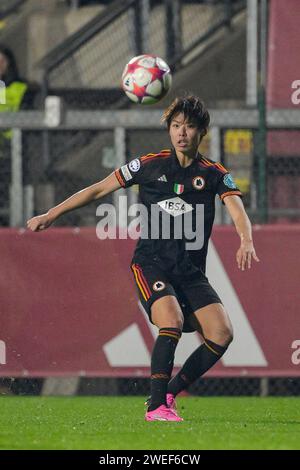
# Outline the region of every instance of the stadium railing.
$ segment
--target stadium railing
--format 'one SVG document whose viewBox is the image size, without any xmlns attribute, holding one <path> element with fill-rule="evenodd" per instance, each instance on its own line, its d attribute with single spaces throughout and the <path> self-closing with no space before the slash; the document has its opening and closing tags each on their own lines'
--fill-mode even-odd
<svg viewBox="0 0 300 470">
<path fill-rule="evenodd" d="M 104 89 L 109 105 L 115 89 L 119 89 L 120 77 L 125 64 L 134 56 L 145 53 L 155 53 L 163 58 L 172 66 L 172 70 L 181 68 L 186 64 L 188 56 L 194 53 L 199 54 L 199 47 L 204 46 L 208 39 L 223 27 L 229 28 L 233 18 L 245 8 L 246 4 L 245 0 L 234 0 L 218 1 L 204 0 L 200 2 L 177 0 L 150 3 L 150 0 L 115 0 L 93 19 L 47 54 L 39 63 L 44 75 L 43 84 L 45 97 L 50 89 L 74 89 L 74 95 L 73 100 L 83 100 L 80 96 L 95 91 L 95 100 L 98 100 L 97 89 Z M 127 102 L 117 95 L 113 95 L 115 99 L 115 107 L 123 107 Z"/>
<path fill-rule="evenodd" d="M 26 0 L 3 0 L 1 1 L 0 10 L 0 20 L 3 20 L 12 14 L 15 14 L 20 7 L 28 1 Z"/>
<path fill-rule="evenodd" d="M 146 397 L 150 394 L 148 378 L 99 378 L 82 378 L 78 377 L 56 378 L 22 378 L 0 377 L 0 388 L 2 395 L 66 395 L 64 396 L 76 395 L 86 396 L 93 395 L 99 395 L 118 396 L 122 395 L 137 396 L 143 395 Z M 244 378 L 240 377 L 228 378 L 210 378 L 204 377 L 195 382 L 188 392 L 191 395 L 204 397 L 215 396 L 300 396 L 300 381 L 299 377 L 274 377 Z"/>
<path fill-rule="evenodd" d="M 160 123 L 161 110 L 146 110 L 140 111 L 130 110 L 108 111 L 67 111 L 61 115 L 61 122 L 53 127 L 51 115 L 40 111 L 30 111 L 15 113 L 3 113 L 0 117 L 0 129 L 13 128 L 13 136 L 10 151 L 11 159 L 3 159 L 5 166 L 0 173 L 1 182 L 0 197 L 2 226 L 22 226 L 27 218 L 44 211 L 77 190 L 105 177 L 112 171 L 134 157 L 167 148 L 169 144 L 167 133 Z M 245 204 L 253 222 L 260 222 L 261 209 L 258 204 L 257 187 L 260 176 L 258 167 L 255 141 L 257 137 L 258 119 L 258 110 L 232 109 L 221 110 L 211 110 L 212 125 L 208 136 L 203 142 L 200 149 L 205 155 L 228 166 L 244 194 Z M 296 110 L 272 110 L 267 113 L 268 138 L 270 142 L 267 159 L 268 220 L 272 222 L 277 221 L 299 221 L 299 156 L 277 155 L 272 142 L 272 131 L 281 129 L 291 133 L 300 127 L 300 112 Z M 95 221 L 95 212 L 93 207 L 87 207 L 76 213 L 67 214 L 58 224 L 67 225 L 93 225 Z M 216 223 L 229 223 L 226 215 L 221 206 L 217 205 Z M 49 135 L 49 153 L 45 156 L 43 134 L 46 130 Z M 134 188 L 129 191 L 130 202 L 136 201 L 137 194 Z M 123 190 L 112 196 L 108 196 L 108 200 L 118 204 L 119 195 Z"/>
</svg>

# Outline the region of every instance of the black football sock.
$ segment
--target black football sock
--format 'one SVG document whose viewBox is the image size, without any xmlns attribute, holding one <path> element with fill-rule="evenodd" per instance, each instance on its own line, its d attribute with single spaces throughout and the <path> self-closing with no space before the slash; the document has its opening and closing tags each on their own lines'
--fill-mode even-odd
<svg viewBox="0 0 300 470">
<path fill-rule="evenodd" d="M 159 331 L 159 335 L 156 340 L 152 354 L 151 363 L 151 402 L 148 410 L 150 411 L 154 410 L 163 404 L 166 404 L 166 396 L 168 384 L 172 373 L 174 361 L 175 350 L 181 335 L 181 330 L 176 328 L 161 328 Z"/>
<path fill-rule="evenodd" d="M 197 379 L 203 375 L 208 370 L 220 359 L 227 349 L 228 346 L 221 346 L 205 338 L 205 342 L 194 351 L 188 358 L 176 376 L 174 376 L 168 385 L 168 393 L 171 393 L 176 396 L 179 393 L 184 390 Z"/>
</svg>

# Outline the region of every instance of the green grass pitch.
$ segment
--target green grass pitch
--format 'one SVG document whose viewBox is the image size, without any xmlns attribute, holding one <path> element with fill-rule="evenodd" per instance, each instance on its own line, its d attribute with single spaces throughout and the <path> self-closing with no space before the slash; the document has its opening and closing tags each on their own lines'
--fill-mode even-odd
<svg viewBox="0 0 300 470">
<path fill-rule="evenodd" d="M 214 449 L 300 449 L 300 398 L 270 398 L 248 397 L 238 398 L 220 397 L 216 398 L 186 397 L 177 399 L 180 412 L 185 421 L 180 423 L 162 422 L 144 422 L 144 397 L 22 397 L 2 396 L 0 400 L 0 449 L 109 449 L 177 450 L 182 449 L 191 450 Z"/>
</svg>

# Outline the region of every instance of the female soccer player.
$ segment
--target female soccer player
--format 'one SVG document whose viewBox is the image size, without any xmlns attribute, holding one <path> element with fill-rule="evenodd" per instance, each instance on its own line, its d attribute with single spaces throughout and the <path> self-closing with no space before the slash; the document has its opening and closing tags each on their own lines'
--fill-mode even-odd
<svg viewBox="0 0 300 470">
<path fill-rule="evenodd" d="M 218 295 L 210 285 L 205 275 L 205 266 L 208 243 L 213 224 L 215 197 L 217 193 L 228 210 L 240 238 L 240 245 L 236 254 L 236 261 L 241 270 L 250 269 L 252 259 L 259 261 L 253 245 L 251 225 L 240 197 L 241 193 L 230 174 L 220 163 L 216 163 L 199 154 L 198 147 L 209 126 L 210 115 L 198 97 L 190 96 L 176 99 L 164 112 L 163 119 L 167 125 L 172 145 L 172 150 L 164 150 L 157 154 L 152 153 L 133 160 L 115 171 L 105 179 L 78 192 L 46 213 L 28 220 L 27 225 L 33 231 L 39 231 L 47 228 L 61 215 L 98 199 L 122 187 L 126 188 L 134 184 L 140 184 L 140 200 L 148 209 L 148 235 L 139 239 L 133 258 L 131 268 L 141 301 L 152 323 L 156 325 L 159 331 L 152 354 L 151 363 L 151 395 L 145 417 L 146 421 L 182 421 L 176 410 L 175 397 L 206 372 L 222 357 L 233 338 L 231 322 Z M 182 332 L 200 331 L 204 342 L 191 354 L 175 377 L 171 379 L 175 350 Z M 152 209 L 159 209 L 163 217 L 168 215 L 169 227 L 157 227 L 159 219 L 152 217 Z M 192 225 L 188 233 L 182 230 L 184 217 L 188 217 Z M 202 216 L 199 207 L 204 209 Z"/>
</svg>

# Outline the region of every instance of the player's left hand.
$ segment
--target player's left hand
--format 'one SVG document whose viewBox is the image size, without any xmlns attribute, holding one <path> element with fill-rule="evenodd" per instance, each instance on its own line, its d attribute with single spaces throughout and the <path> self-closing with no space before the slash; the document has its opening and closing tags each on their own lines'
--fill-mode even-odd
<svg viewBox="0 0 300 470">
<path fill-rule="evenodd" d="M 244 271 L 246 267 L 251 268 L 251 264 L 252 258 L 257 262 L 259 262 L 260 261 L 256 254 L 252 241 L 242 241 L 240 247 L 237 252 L 236 257 L 238 268 Z"/>
</svg>

